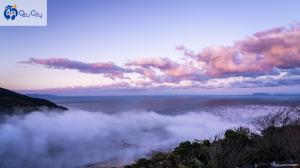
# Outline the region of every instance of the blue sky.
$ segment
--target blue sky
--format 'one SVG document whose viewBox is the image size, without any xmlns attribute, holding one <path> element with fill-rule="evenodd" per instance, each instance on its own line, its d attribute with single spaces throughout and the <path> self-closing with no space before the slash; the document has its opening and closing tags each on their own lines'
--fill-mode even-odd
<svg viewBox="0 0 300 168">
<path fill-rule="evenodd" d="M 82 73 L 73 69 L 52 67 L 48 68 L 42 65 L 20 64 L 19 61 L 26 61 L 30 58 L 46 59 L 51 58 L 60 58 L 88 63 L 103 62 L 112 62 L 118 66 L 122 66 L 131 60 L 150 57 L 166 57 L 172 60 L 180 60 L 183 54 L 174 47 L 183 45 L 189 49 L 199 53 L 204 47 L 224 45 L 231 46 L 236 41 L 251 36 L 255 33 L 281 26 L 287 26 L 298 21 L 300 16 L 299 10 L 300 2 L 296 0 L 276 1 L 243 1 L 231 0 L 225 1 L 171 0 L 88 0 L 84 1 L 64 0 L 48 0 L 48 27 L 0 27 L 1 58 L 0 67 L 0 86 L 15 90 L 32 90 L 52 88 L 83 87 L 109 85 L 116 82 L 114 80 L 105 78 L 98 74 Z M 268 87 L 269 91 L 280 92 L 293 92 L 299 88 L 295 85 L 286 88 L 284 84 L 278 87 Z M 212 92 L 210 88 L 209 92 L 216 93 L 221 93 L 219 88 Z M 262 87 L 258 87 L 256 91 L 260 91 Z"/>
</svg>

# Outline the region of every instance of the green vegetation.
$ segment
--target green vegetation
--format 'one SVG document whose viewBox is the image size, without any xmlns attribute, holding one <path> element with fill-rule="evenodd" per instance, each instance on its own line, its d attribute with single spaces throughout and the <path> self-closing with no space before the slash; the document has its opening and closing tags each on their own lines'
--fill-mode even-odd
<svg viewBox="0 0 300 168">
<path fill-rule="evenodd" d="M 222 135 L 217 136 L 212 140 L 196 140 L 192 142 L 188 141 L 180 143 L 174 150 L 168 153 L 156 153 L 149 157 L 137 160 L 134 164 L 125 166 L 125 168 L 219 168 L 252 167 L 256 164 L 257 167 L 270 167 L 270 163 L 274 161 L 283 162 L 292 162 L 300 163 L 300 110 L 299 106 L 292 106 L 294 107 L 284 108 L 276 112 L 255 119 L 254 124 L 259 131 L 252 131 L 248 128 L 244 128 L 242 127 L 228 130 Z"/>
<path fill-rule="evenodd" d="M 15 114 L 19 112 L 21 113 L 25 113 L 38 110 L 44 107 L 44 108 L 62 110 L 67 110 L 67 108 L 60 106 L 59 106 L 54 103 L 44 99 L 36 98 L 29 97 L 18 93 L 1 88 L 0 89 L 0 115 L 4 115 L 5 114 L 10 115 Z"/>
</svg>

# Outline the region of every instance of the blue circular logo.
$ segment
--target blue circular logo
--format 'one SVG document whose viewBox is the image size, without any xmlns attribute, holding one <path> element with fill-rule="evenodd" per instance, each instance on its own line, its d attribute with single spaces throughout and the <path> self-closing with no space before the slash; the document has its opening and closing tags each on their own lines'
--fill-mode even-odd
<svg viewBox="0 0 300 168">
<path fill-rule="evenodd" d="M 10 6 L 12 5 L 9 5 L 5 7 L 4 16 L 7 20 L 11 19 L 9 20 L 14 20 L 18 15 L 18 10 L 16 9 L 16 5 Z"/>
</svg>

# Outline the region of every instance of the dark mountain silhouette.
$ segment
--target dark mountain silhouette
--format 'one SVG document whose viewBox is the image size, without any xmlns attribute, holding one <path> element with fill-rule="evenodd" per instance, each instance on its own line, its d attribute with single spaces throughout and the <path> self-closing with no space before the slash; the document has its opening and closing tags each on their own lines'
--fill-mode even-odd
<svg viewBox="0 0 300 168">
<path fill-rule="evenodd" d="M 52 102 L 45 99 L 38 98 L 34 98 L 21 94 L 2 88 L 0 88 L 0 115 L 7 114 L 9 115 L 14 114 L 17 112 L 26 113 L 41 109 L 42 108 L 47 108 L 51 110 L 54 109 L 63 111 L 68 109 L 62 106 L 59 106 Z"/>
</svg>

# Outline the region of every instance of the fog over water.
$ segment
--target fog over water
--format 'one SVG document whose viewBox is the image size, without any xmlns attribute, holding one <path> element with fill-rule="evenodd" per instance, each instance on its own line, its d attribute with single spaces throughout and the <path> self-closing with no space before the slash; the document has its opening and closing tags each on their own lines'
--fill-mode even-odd
<svg viewBox="0 0 300 168">
<path fill-rule="evenodd" d="M 0 125 L 0 168 L 14 168 L 18 167 L 29 168 L 57 168 L 76 167 L 88 164 L 96 163 L 100 163 L 104 165 L 119 165 L 130 163 L 136 159 L 145 156 L 154 151 L 162 151 L 169 150 L 176 146 L 180 141 L 209 138 L 213 138 L 217 134 L 229 128 L 236 127 L 241 125 L 248 126 L 252 118 L 266 113 L 278 109 L 278 106 L 264 105 L 249 105 L 215 106 L 208 108 L 200 108 L 178 110 L 179 106 L 172 103 L 168 105 L 171 109 L 166 107 L 165 103 L 160 107 L 154 107 L 159 110 L 155 110 L 139 108 L 134 109 L 127 103 L 122 111 L 122 103 L 118 102 L 111 106 L 111 110 L 104 111 L 106 109 L 99 107 L 99 102 L 86 101 L 92 109 L 76 108 L 76 101 L 66 103 L 65 100 L 64 105 L 69 104 L 70 110 L 65 112 L 55 112 L 37 111 L 29 114 L 9 117 L 2 121 Z M 140 101 L 143 106 L 135 105 L 132 107 L 145 107 L 146 101 Z M 99 111 L 94 110 L 98 105 Z"/>
</svg>

